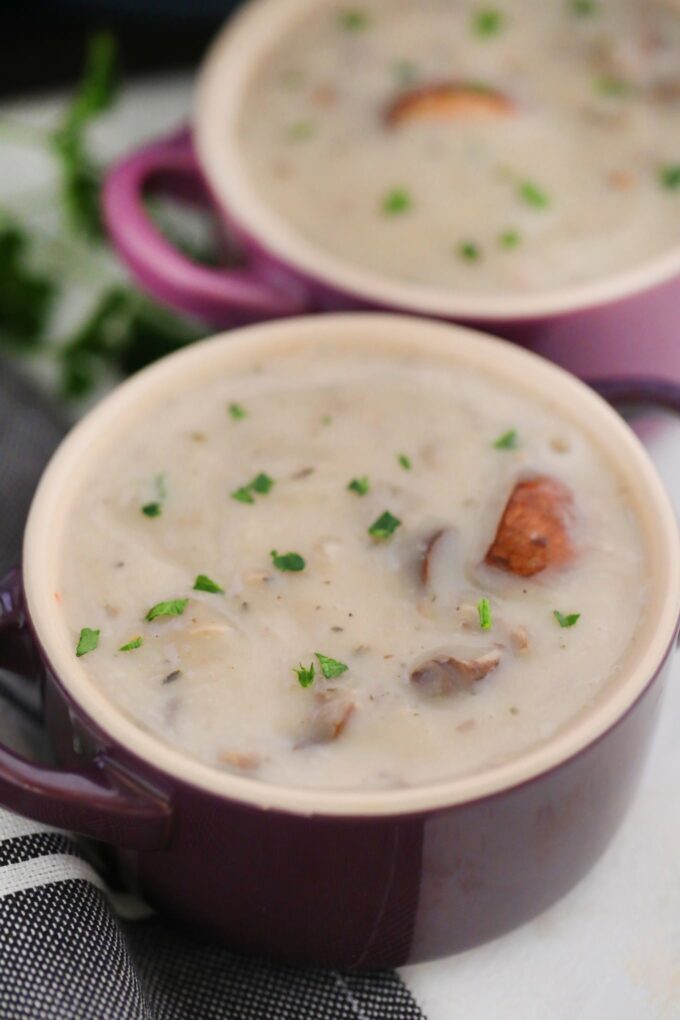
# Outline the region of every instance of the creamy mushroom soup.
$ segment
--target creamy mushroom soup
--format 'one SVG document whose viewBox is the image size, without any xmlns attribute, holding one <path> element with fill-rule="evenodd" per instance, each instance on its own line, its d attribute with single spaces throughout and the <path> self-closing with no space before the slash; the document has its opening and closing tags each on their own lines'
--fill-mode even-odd
<svg viewBox="0 0 680 1020">
<path fill-rule="evenodd" d="M 118 434 L 103 437 L 70 505 L 57 597 L 77 656 L 94 684 L 140 726 L 204 763 L 278 784 L 335 788 L 400 787 L 464 775 L 532 750 L 576 718 L 611 681 L 646 607 L 644 542 L 625 490 L 591 436 L 551 408 L 442 356 L 325 341 L 321 346 L 301 342 L 274 356 L 239 360 L 239 369 L 208 374 L 127 417 Z"/>
<path fill-rule="evenodd" d="M 459 0 L 359 0 L 352 4 L 323 1 L 294 23 L 252 76 L 244 106 L 241 130 L 246 167 L 261 197 L 296 233 L 328 253 L 387 278 L 463 291 L 541 291 L 631 269 L 680 243 L 680 5 L 670 0 L 503 0 L 488 4 Z"/>
</svg>

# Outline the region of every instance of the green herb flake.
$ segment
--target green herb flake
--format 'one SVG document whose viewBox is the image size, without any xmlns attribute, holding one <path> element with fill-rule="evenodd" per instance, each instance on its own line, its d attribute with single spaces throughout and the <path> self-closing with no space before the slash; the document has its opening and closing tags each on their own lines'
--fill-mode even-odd
<svg viewBox="0 0 680 1020">
<path fill-rule="evenodd" d="M 259 494 L 268 494 L 274 485 L 274 480 L 264 473 L 259 473 L 251 483 L 251 487 L 253 491 Z"/>
<path fill-rule="evenodd" d="M 143 643 L 143 639 L 141 636 L 137 636 L 137 637 L 131 640 L 127 643 L 119 647 L 119 651 L 124 652 L 128 652 L 137 649 L 141 647 Z"/>
<path fill-rule="evenodd" d="M 247 416 L 247 412 L 242 406 L 237 403 L 230 403 L 228 407 L 229 414 L 233 420 L 237 421 L 245 419 Z"/>
<path fill-rule="evenodd" d="M 154 605 L 147 613 L 145 619 L 150 622 L 157 618 L 161 617 L 182 616 L 188 603 L 188 598 L 181 599 L 169 600 L 160 602 Z"/>
<path fill-rule="evenodd" d="M 400 453 L 397 456 L 398 462 L 403 469 L 407 471 L 412 470 L 412 461 L 406 454 Z"/>
<path fill-rule="evenodd" d="M 558 623 L 561 628 L 571 628 L 577 623 L 581 615 L 580 613 L 564 614 L 557 610 L 554 610 L 553 614 Z"/>
<path fill-rule="evenodd" d="M 390 513 L 389 511 L 385 511 L 381 516 L 377 518 L 369 528 L 368 532 L 372 537 L 383 540 L 390 538 L 401 524 L 401 521 Z"/>
<path fill-rule="evenodd" d="M 570 11 L 575 15 L 579 17 L 589 17 L 595 15 L 598 11 L 599 4 L 594 0 L 570 0 L 569 7 Z"/>
<path fill-rule="evenodd" d="M 315 654 L 323 675 L 327 679 L 333 679 L 341 675 L 348 670 L 349 667 L 346 664 L 317 652 Z"/>
<path fill-rule="evenodd" d="M 481 598 L 478 603 L 477 606 L 480 628 L 485 631 L 491 629 L 492 625 L 492 616 L 490 604 L 488 598 Z"/>
<path fill-rule="evenodd" d="M 481 251 L 478 245 L 471 241 L 464 241 L 458 247 L 458 253 L 463 260 L 470 262 L 477 262 L 481 256 Z"/>
<path fill-rule="evenodd" d="M 368 476 L 362 476 L 358 478 L 352 479 L 347 486 L 348 490 L 353 492 L 360 496 L 365 496 L 370 490 L 370 484 Z"/>
<path fill-rule="evenodd" d="M 247 504 L 253 504 L 255 501 L 253 493 L 264 495 L 270 492 L 274 484 L 274 480 L 264 473 L 260 473 L 248 484 L 237 489 L 231 493 L 231 497 L 237 501 Z"/>
<path fill-rule="evenodd" d="M 326 426 L 330 426 L 332 424 L 333 420 L 332 416 L 328 414 L 322 416 L 320 420 L 322 425 Z"/>
<path fill-rule="evenodd" d="M 529 205 L 537 209 L 542 209 L 547 208 L 550 204 L 550 198 L 544 190 L 534 182 L 526 180 L 519 183 L 518 188 L 518 193 L 520 198 Z"/>
<path fill-rule="evenodd" d="M 370 24 L 370 17 L 366 12 L 358 8 L 348 8 L 341 11 L 338 16 L 338 22 L 341 28 L 348 32 L 357 32 L 362 31 L 368 28 Z"/>
<path fill-rule="evenodd" d="M 231 498 L 237 501 L 247 504 L 253 504 L 255 501 L 249 487 L 245 486 L 234 490 L 231 494 Z"/>
<path fill-rule="evenodd" d="M 279 555 L 276 550 L 272 550 L 271 554 L 273 566 L 283 572 L 300 572 L 304 570 L 306 565 L 304 558 L 295 552 L 291 552 Z"/>
<path fill-rule="evenodd" d="M 98 647 L 100 635 L 100 629 L 83 628 L 80 633 L 76 649 L 76 656 L 80 657 L 93 651 Z"/>
<path fill-rule="evenodd" d="M 301 687 L 306 688 L 310 687 L 313 683 L 315 678 L 315 667 L 313 661 L 308 667 L 304 667 L 301 663 L 298 668 L 294 668 L 293 671 L 297 676 L 298 681 Z"/>
<path fill-rule="evenodd" d="M 196 577 L 193 590 L 216 594 L 223 594 L 224 590 L 220 585 L 204 574 L 200 574 Z"/>
<path fill-rule="evenodd" d="M 516 429 L 510 429 L 494 440 L 493 447 L 500 450 L 512 450 L 517 448 L 518 442 L 518 434 Z"/>
<path fill-rule="evenodd" d="M 290 124 L 286 131 L 286 138 L 291 142 L 302 142 L 308 140 L 314 136 L 317 130 L 316 125 L 313 121 L 307 120 L 302 120 Z"/>
<path fill-rule="evenodd" d="M 385 196 L 382 203 L 382 210 L 384 214 L 391 216 L 404 214 L 412 208 L 412 200 L 408 191 L 402 188 L 395 188 L 388 192 Z"/>
<path fill-rule="evenodd" d="M 483 38 L 487 38 L 497 36 L 502 30 L 504 26 L 504 18 L 502 12 L 494 8 L 484 8 L 477 11 L 473 17 L 473 29 L 475 34 Z"/>
<path fill-rule="evenodd" d="M 518 230 L 510 229 L 500 233 L 498 240 L 501 247 L 507 250 L 511 250 L 518 247 L 521 242 L 521 236 Z"/>
<path fill-rule="evenodd" d="M 675 190 L 680 189 L 680 163 L 670 164 L 661 167 L 659 173 L 659 177 L 661 185 L 670 190 Z"/>
<path fill-rule="evenodd" d="M 612 97 L 624 97 L 631 94 L 632 88 L 629 82 L 622 78 L 615 76 L 607 75 L 595 79 L 594 83 L 594 87 L 596 91 L 605 96 Z"/>
<path fill-rule="evenodd" d="M 152 502 L 142 506 L 141 510 L 144 515 L 151 518 L 155 518 L 161 516 L 162 512 L 162 507 L 160 502 Z"/>
</svg>

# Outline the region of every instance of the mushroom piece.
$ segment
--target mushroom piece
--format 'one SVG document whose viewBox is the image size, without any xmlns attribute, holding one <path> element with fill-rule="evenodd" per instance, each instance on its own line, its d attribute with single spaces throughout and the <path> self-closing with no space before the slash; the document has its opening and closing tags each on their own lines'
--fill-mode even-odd
<svg viewBox="0 0 680 1020">
<path fill-rule="evenodd" d="M 423 86 L 400 93 L 386 108 L 384 118 L 389 128 L 416 121 L 430 121 L 441 122 L 495 119 L 515 112 L 515 104 L 505 95 L 493 88 L 465 82 L 442 82 Z"/>
<path fill-rule="evenodd" d="M 450 527 L 444 527 L 433 534 L 426 544 L 420 566 L 420 577 L 423 584 L 438 587 L 437 581 L 443 582 L 443 589 L 450 589 L 452 579 L 456 571 L 460 566 L 460 550 L 457 531 Z"/>
<path fill-rule="evenodd" d="M 468 690 L 477 682 L 484 678 L 499 665 L 501 658 L 500 652 L 494 650 L 482 654 L 476 658 L 459 658 L 449 655 L 442 655 L 431 659 L 411 672 L 410 680 L 425 697 L 436 697 L 453 693 L 462 690 Z"/>
<path fill-rule="evenodd" d="M 331 742 L 339 737 L 344 730 L 355 708 L 355 704 L 345 694 L 334 691 L 326 691 L 315 694 L 316 708 L 305 722 L 302 735 L 295 746 L 296 750 L 319 744 Z"/>
<path fill-rule="evenodd" d="M 522 577 L 530 577 L 549 567 L 567 566 L 575 555 L 569 531 L 572 516 L 573 497 L 569 489 L 558 480 L 547 476 L 540 476 L 517 483 L 513 490 L 503 512 L 495 537 L 485 557 L 485 563 Z"/>
</svg>

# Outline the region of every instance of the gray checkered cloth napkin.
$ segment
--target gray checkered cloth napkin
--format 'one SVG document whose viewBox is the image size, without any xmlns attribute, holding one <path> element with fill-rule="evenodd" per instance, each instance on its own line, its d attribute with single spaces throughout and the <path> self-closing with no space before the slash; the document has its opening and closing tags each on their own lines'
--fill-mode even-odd
<svg viewBox="0 0 680 1020">
<path fill-rule="evenodd" d="M 348 975 L 336 972 L 295 970 L 240 956 L 187 937 L 180 928 L 154 915 L 117 886 L 115 870 L 104 850 L 0 809 L 0 1020 L 231 1020 L 415 1020 L 424 1016 L 397 974 Z M 57 413 L 5 363 L 0 360 L 0 576 L 19 560 L 22 529 L 30 500 L 41 471 L 65 428 Z M 12 706 L 0 698 L 0 740 L 28 754 L 41 754 L 41 731 Z"/>
</svg>

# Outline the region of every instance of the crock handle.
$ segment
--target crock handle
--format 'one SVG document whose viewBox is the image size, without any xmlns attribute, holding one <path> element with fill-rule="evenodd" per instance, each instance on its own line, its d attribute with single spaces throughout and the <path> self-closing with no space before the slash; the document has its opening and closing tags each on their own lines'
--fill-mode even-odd
<svg viewBox="0 0 680 1020">
<path fill-rule="evenodd" d="M 143 288 L 161 302 L 217 325 L 231 325 L 301 314 L 309 310 L 309 298 L 304 286 L 275 268 L 266 258 L 253 254 L 248 266 L 235 268 L 215 268 L 199 265 L 178 251 L 153 224 L 144 207 L 144 196 L 152 187 L 170 183 L 185 195 L 200 196 L 202 203 L 213 206 L 196 158 L 189 129 L 150 144 L 117 162 L 108 173 L 104 183 L 102 202 L 104 220 L 111 238 L 122 259 Z"/>
<path fill-rule="evenodd" d="M 583 380 L 609 403 L 618 410 L 649 407 L 663 409 L 680 414 L 680 384 L 656 377 L 632 377 L 612 377 Z"/>
<path fill-rule="evenodd" d="M 169 842 L 172 812 L 169 800 L 158 791 L 150 789 L 101 752 L 79 769 L 70 771 L 32 762 L 0 743 L 0 805 L 37 821 L 121 846 L 141 850 L 160 849 Z M 0 668 L 23 674 L 30 687 L 36 688 L 37 657 L 31 641 L 24 604 L 19 569 L 14 569 L 0 584 Z M 32 678 L 27 668 L 30 662 L 33 672 Z"/>
</svg>

